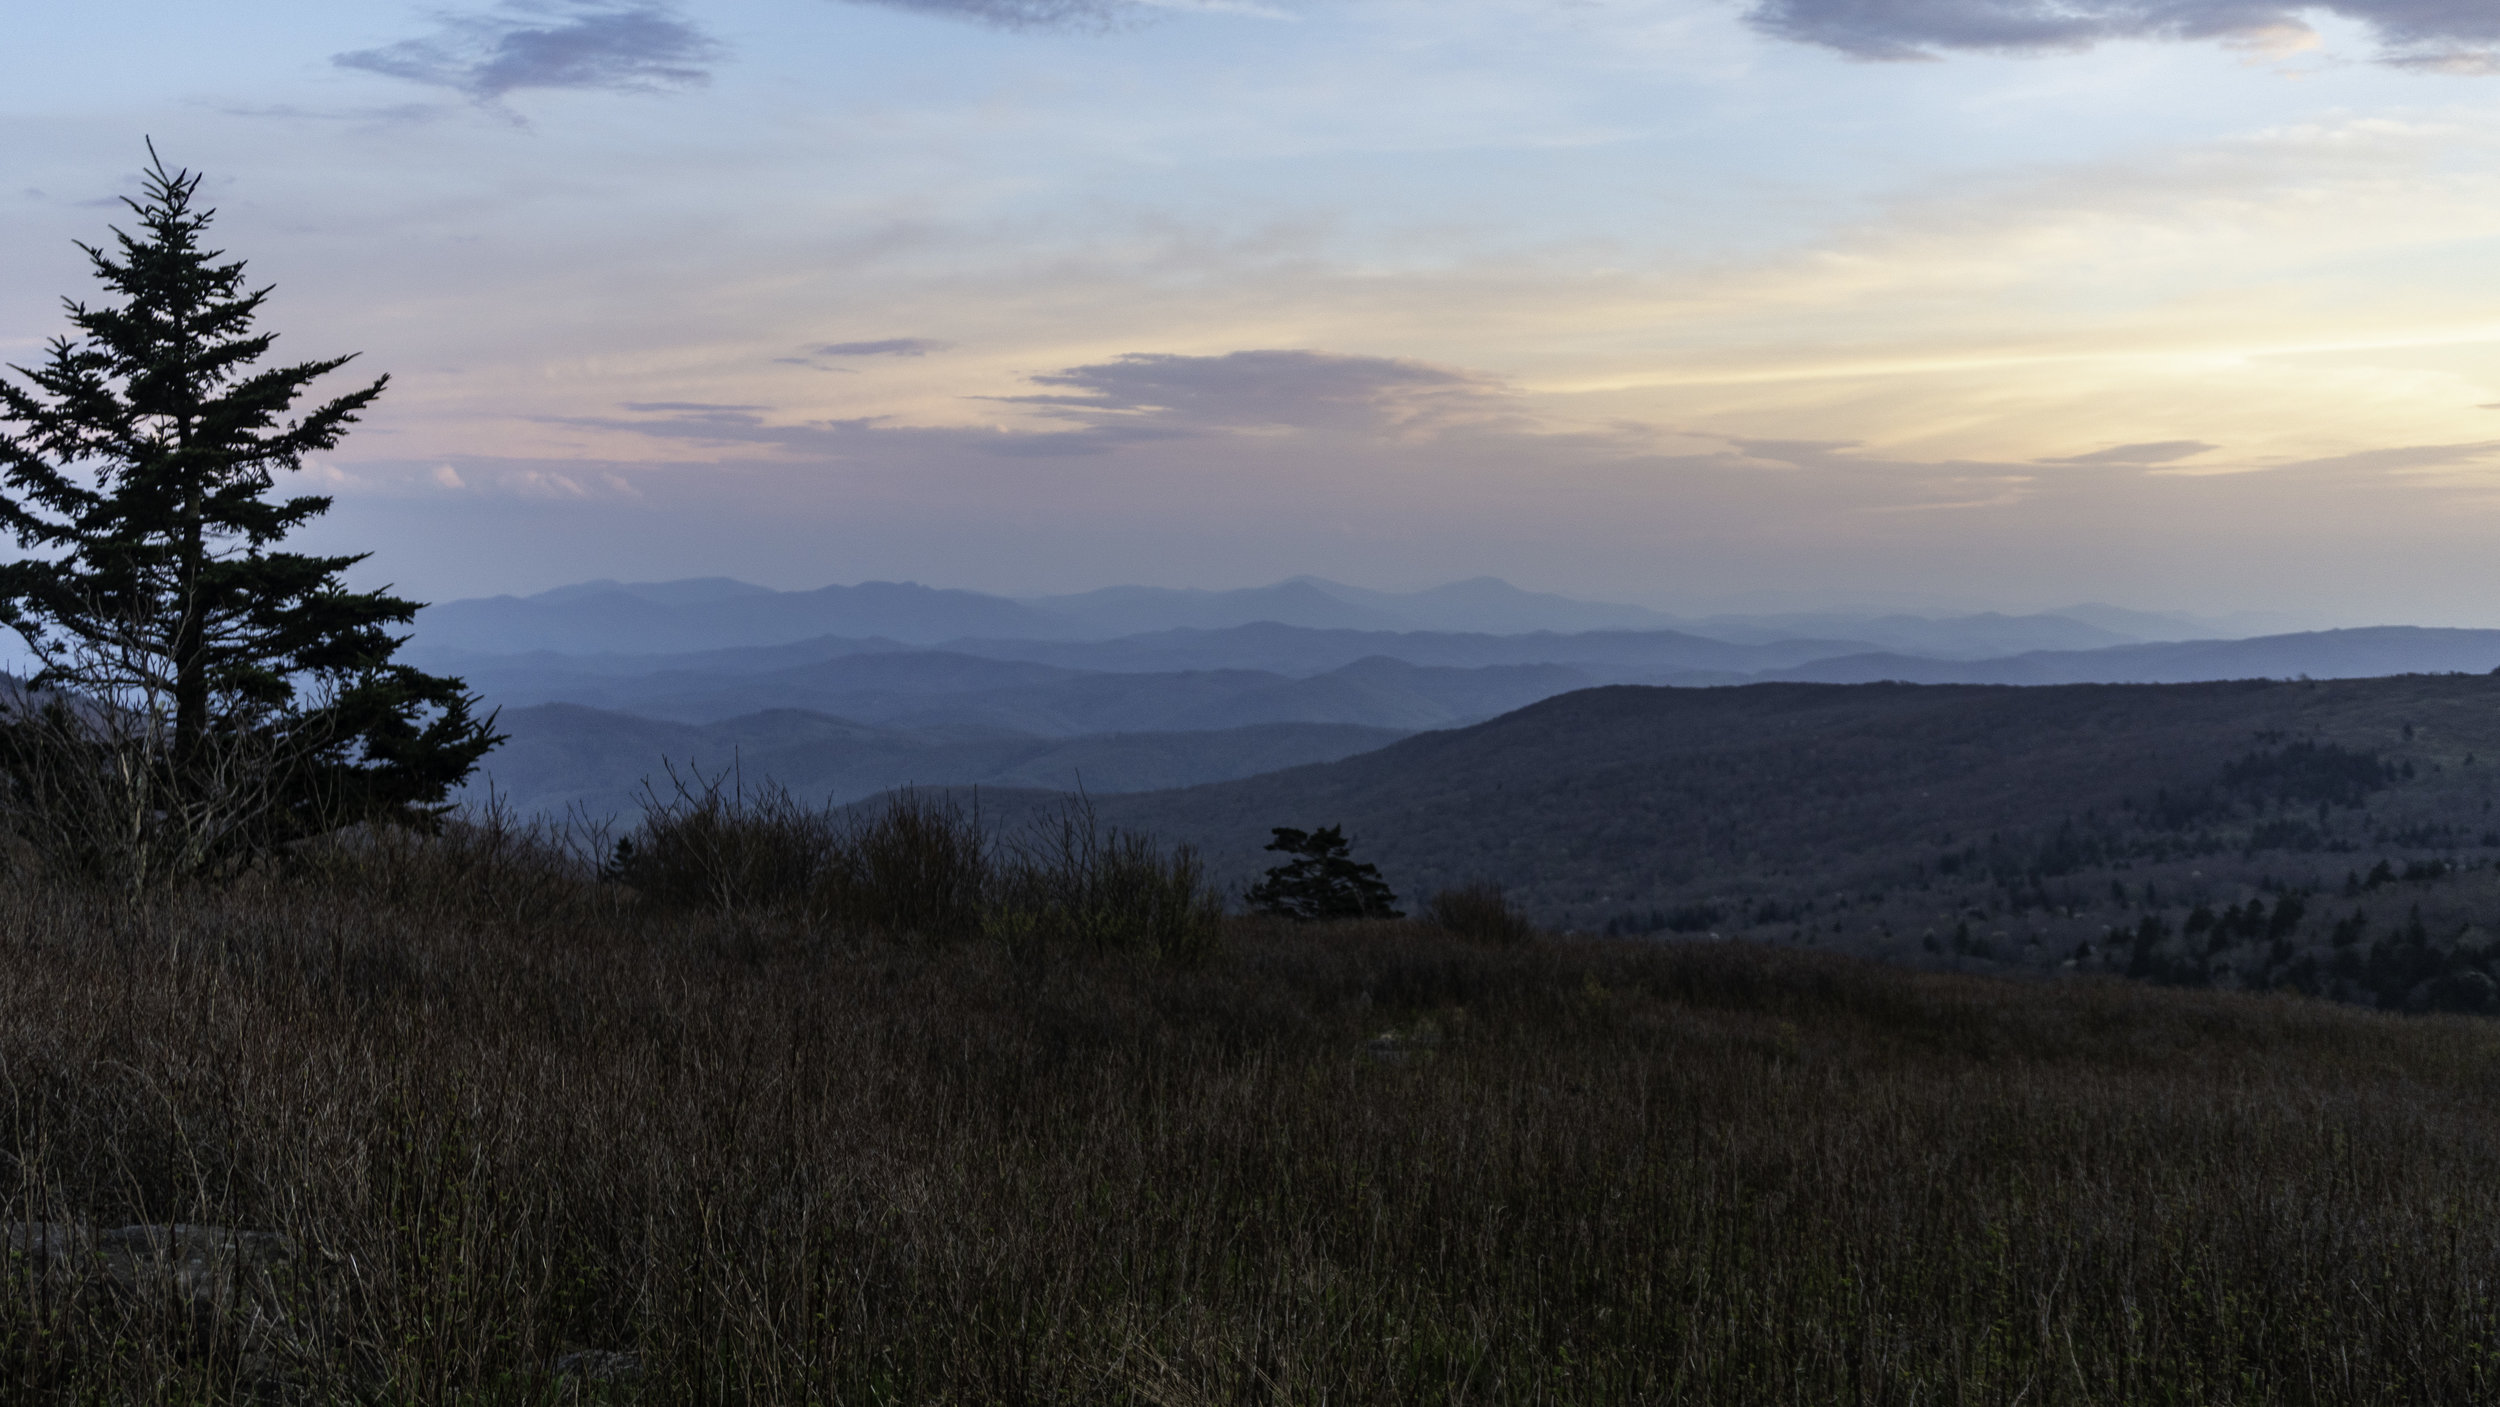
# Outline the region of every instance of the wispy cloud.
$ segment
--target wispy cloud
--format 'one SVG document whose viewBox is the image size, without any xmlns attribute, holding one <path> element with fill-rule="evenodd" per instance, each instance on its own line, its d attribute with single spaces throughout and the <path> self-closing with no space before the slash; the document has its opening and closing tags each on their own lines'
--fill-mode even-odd
<svg viewBox="0 0 2500 1407">
<path fill-rule="evenodd" d="M 1249 350 L 1220 355 L 1135 354 L 1029 377 L 1043 392 L 973 398 L 1032 410 L 1040 423 L 954 427 L 896 426 L 877 418 L 777 423 L 763 406 L 663 401 L 627 403 L 635 419 L 565 417 L 560 423 L 705 444 L 767 446 L 788 452 L 849 457 L 906 440 L 951 444 L 980 454 L 1023 458 L 1105 454 L 1125 447 L 1192 439 L 1318 436 L 1336 440 L 1413 441 L 1456 431 L 1540 434 L 1508 385 L 1488 375 L 1403 360 L 1299 350 Z"/>
<path fill-rule="evenodd" d="M 1122 0 L 850 0 L 856 2 L 968 20 L 1004 28 L 1101 28 L 1133 8 Z"/>
<path fill-rule="evenodd" d="M 808 349 L 811 354 L 821 357 L 864 357 L 887 356 L 917 357 L 948 349 L 951 344 L 927 338 L 908 337 L 820 344 Z"/>
<path fill-rule="evenodd" d="M 951 349 L 952 344 L 928 338 L 905 337 L 818 344 L 805 348 L 802 354 L 775 358 L 776 363 L 802 366 L 825 371 L 848 371 L 852 368 L 831 364 L 848 359 L 883 357 L 916 358 Z"/>
<path fill-rule="evenodd" d="M 796 456 L 842 461 L 875 461 L 897 454 L 968 454 L 985 458 L 1046 458 L 1104 455 L 1127 446 L 1192 438 L 1195 432 L 1185 427 L 1144 424 L 1097 424 L 1068 428 L 1004 428 L 895 426 L 876 418 L 839 419 L 784 423 L 748 408 L 652 402 L 626 405 L 639 418 L 587 417 L 553 418 L 556 423 L 718 448 L 752 446 Z"/>
<path fill-rule="evenodd" d="M 456 90 L 486 101 L 531 88 L 653 91 L 704 83 L 720 50 L 716 41 L 663 5 L 574 3 L 563 0 L 508 0 L 490 12 L 438 15 L 436 33 L 375 49 L 338 54 L 332 61 L 338 65 Z"/>
<path fill-rule="evenodd" d="M 2316 9 L 2369 26 L 2385 47 L 2382 60 L 2408 67 L 2465 74 L 2500 72 L 2500 7 L 2481 0 L 1759 0 L 1748 18 L 1769 33 L 1876 60 L 1930 59 L 1936 50 L 2025 51 L 2076 49 L 2120 39 L 2215 40 L 2272 48 L 2293 47 L 2315 36 L 2301 14 Z"/>
<path fill-rule="evenodd" d="M 2168 464 L 2211 452 L 2220 447 L 2198 440 L 2173 440 L 2120 445 L 2083 454 L 2041 458 L 2035 461 L 2040 464 L 2086 466 L 2102 465 L 2119 466 L 2143 466 Z"/>
<path fill-rule="evenodd" d="M 1890 514 L 2005 508 L 2029 499 L 2039 478 L 2027 466 L 1978 460 L 1927 461 L 1870 454 L 1853 442 L 1774 439 L 1686 431 L 1691 438 L 1719 439 L 1729 448 L 1716 455 L 1664 461 L 1698 466 L 1715 462 L 1719 467 L 1797 471 L 1826 488 L 1845 482 L 1884 484 L 1882 495 L 1852 504 L 1857 511 Z"/>
<path fill-rule="evenodd" d="M 2401 474 L 2470 467 L 2489 467 L 2500 454 L 2500 441 L 2384 447 L 2322 458 L 2303 460 L 2280 466 L 2284 469 L 2341 474 Z"/>
<path fill-rule="evenodd" d="M 1196 431 L 1304 429 L 1403 434 L 1440 429 L 1461 423 L 1479 426 L 1517 419 L 1513 393 L 1494 377 L 1407 360 L 1295 350 L 1246 350 L 1215 356 L 1136 354 L 1030 378 L 1052 392 L 999 398 L 1094 422 L 1139 421 Z"/>
<path fill-rule="evenodd" d="M 855 3 L 933 14 L 1015 29 L 1080 28 L 1103 29 L 1121 19 L 1156 10 L 1233 14 L 1269 19 L 1291 19 L 1291 12 L 1256 0 L 850 0 Z"/>
</svg>

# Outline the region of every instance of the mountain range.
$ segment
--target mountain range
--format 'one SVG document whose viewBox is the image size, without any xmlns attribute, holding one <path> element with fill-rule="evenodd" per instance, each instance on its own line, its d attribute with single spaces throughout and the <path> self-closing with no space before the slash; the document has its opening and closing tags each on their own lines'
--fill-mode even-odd
<svg viewBox="0 0 2500 1407">
<path fill-rule="evenodd" d="M 1522 591 L 1489 577 L 1401 595 L 1299 577 L 1268 587 L 1222 593 L 1134 587 L 1024 600 L 891 582 L 782 593 L 722 578 L 653 583 L 592 582 L 526 597 L 447 602 L 422 612 L 410 657 L 463 678 L 497 708 L 511 740 L 474 783 L 529 811 L 619 808 L 666 764 L 738 767 L 789 785 L 808 801 L 845 802 L 893 784 L 1084 787 L 1101 794 L 1212 782 L 1339 758 L 1414 733 L 1465 727 L 1559 695 L 1606 685 L 1733 686 L 1774 681 L 2064 684 L 2485 672 L 2500 664 L 2500 632 L 2384 627 L 2227 639 L 2158 639 L 2200 622 L 2098 606 L 2034 616 L 1825 613 L 1684 619 L 1649 610 Z"/>
<path fill-rule="evenodd" d="M 1305 575 L 1262 587 L 1220 591 L 1124 586 L 1071 595 L 1013 598 L 909 583 L 873 582 L 787 593 L 724 578 L 642 583 L 595 580 L 530 595 L 457 600 L 425 607 L 417 620 L 417 637 L 428 649 L 503 654 L 533 651 L 659 653 L 791 643 L 816 637 L 877 638 L 924 647 L 963 639 L 1102 640 L 1173 630 L 1212 631 L 1263 623 L 1317 630 L 1505 635 L 1670 630 L 1745 645 L 1806 638 L 1844 639 L 1865 648 L 1962 657 L 2253 632 L 2211 622 L 2089 604 L 2040 615 L 1977 614 L 1934 618 L 1893 613 L 1824 613 L 1684 619 L 1636 605 L 1595 602 L 1526 590 L 1486 576 L 1410 593 L 1373 591 Z"/>
</svg>

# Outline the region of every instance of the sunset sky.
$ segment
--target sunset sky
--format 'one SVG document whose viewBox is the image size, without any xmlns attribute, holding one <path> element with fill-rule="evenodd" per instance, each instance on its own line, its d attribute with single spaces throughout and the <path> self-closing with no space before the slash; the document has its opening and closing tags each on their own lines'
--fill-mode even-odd
<svg viewBox="0 0 2500 1407">
<path fill-rule="evenodd" d="M 1310 572 L 1389 589 L 1495 573 L 1525 586 L 1688 610 L 1867 602 L 2020 611 L 2094 599 L 2147 608 L 2284 611 L 2314 623 L 2500 624 L 2500 7 L 2487 0 L 757 0 L 657 4 L 106 0 L 20 9 L 0 62 L 0 360 L 30 364 L 89 282 L 73 240 L 102 238 L 147 154 L 206 171 L 223 243 L 277 287 L 268 317 L 298 357 L 354 350 L 393 387 L 367 424 L 307 476 L 339 497 L 323 542 L 380 550 L 368 574 L 433 600 L 615 577 L 730 575 L 785 588 L 884 578 L 1027 593 L 1135 582 L 1225 588 Z"/>
</svg>

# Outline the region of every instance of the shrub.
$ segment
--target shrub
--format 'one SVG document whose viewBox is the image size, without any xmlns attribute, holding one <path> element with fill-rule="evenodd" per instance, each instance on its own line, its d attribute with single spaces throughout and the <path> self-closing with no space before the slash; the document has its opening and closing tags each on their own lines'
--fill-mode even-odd
<svg viewBox="0 0 2500 1407">
<path fill-rule="evenodd" d="M 602 870 L 596 859 L 606 848 L 606 825 L 576 819 L 560 823 L 518 817 L 496 797 L 448 816 L 431 831 L 370 822 L 302 842 L 289 851 L 280 872 L 287 881 L 360 897 L 373 905 L 425 911 L 429 916 L 518 923 L 550 922 L 566 916 L 614 914 L 616 894 L 590 882 Z"/>
<path fill-rule="evenodd" d="M 1522 943 L 1531 940 L 1537 931 L 1532 921 L 1509 902 L 1499 883 L 1478 881 L 1440 890 L 1426 902 L 1424 916 L 1428 922 L 1468 939 L 1490 943 Z"/>
<path fill-rule="evenodd" d="M 1060 943 L 1101 951 L 1141 951 L 1188 962 L 1213 951 L 1223 922 L 1223 901 L 1208 884 L 1198 855 L 1186 844 L 1166 852 L 1151 836 L 1098 828 L 1090 805 L 1080 801 L 1053 817 L 1039 819 L 1002 865 L 990 917 L 991 931 L 1019 950 Z"/>
<path fill-rule="evenodd" d="M 982 930 L 985 898 L 991 877 L 991 857 L 978 820 L 952 801 L 907 790 L 894 793 L 839 835 L 823 895 L 827 918 L 894 936 L 952 939 L 977 936 Z"/>
<path fill-rule="evenodd" d="M 1039 822 L 999 853 L 978 818 L 950 798 L 903 790 L 851 814 L 806 808 L 780 786 L 744 787 L 732 775 L 681 777 L 671 771 L 669 796 L 647 790 L 643 817 L 632 833 L 615 843 L 601 872 L 659 907 L 723 914 L 770 914 L 891 937 L 954 940 L 993 935 L 1022 953 L 1056 945 L 1194 959 L 1213 950 L 1224 908 L 1193 849 L 1164 850 L 1151 836 L 1099 828 L 1085 802 Z"/>
<path fill-rule="evenodd" d="M 646 785 L 640 823 L 614 846 L 602 875 L 629 885 L 647 899 L 665 907 L 705 909 L 723 913 L 762 910 L 786 911 L 808 907 L 845 865 L 843 837 L 829 815 L 803 807 L 777 783 L 748 788 L 735 773 L 679 775 L 673 766 L 668 769 L 669 795 Z"/>
</svg>

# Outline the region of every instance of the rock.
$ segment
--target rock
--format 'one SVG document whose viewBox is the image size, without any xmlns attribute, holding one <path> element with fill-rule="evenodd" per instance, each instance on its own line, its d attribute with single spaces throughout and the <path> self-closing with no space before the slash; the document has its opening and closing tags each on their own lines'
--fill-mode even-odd
<svg viewBox="0 0 2500 1407">
<path fill-rule="evenodd" d="M 95 1234 L 94 1245 L 105 1274 L 124 1292 L 142 1300 L 169 1302 L 222 1318 L 240 1313 L 250 1320 L 283 1321 L 285 1313 L 279 1280 L 282 1269 L 296 1258 L 295 1243 L 283 1235 L 192 1224 L 132 1225 Z"/>
<path fill-rule="evenodd" d="M 641 1366 L 638 1354 L 630 1351 L 593 1349 L 570 1352 L 557 1357 L 551 1365 L 552 1372 L 561 1377 L 575 1377 L 590 1381 L 629 1381 L 640 1377 Z"/>
<path fill-rule="evenodd" d="M 305 1402 L 333 1368 L 310 1325 L 322 1316 L 308 1300 L 309 1281 L 299 1276 L 299 1248 L 291 1238 L 279 1234 L 188 1223 L 141 1224 L 101 1230 L 75 1222 L 0 1222 L 1 1274 L 31 1278 L 38 1293 L 115 1308 L 122 1332 L 166 1336 L 166 1346 L 179 1356 L 213 1353 L 228 1356 L 247 1401 Z"/>
<path fill-rule="evenodd" d="M 144 1224 L 98 1230 L 76 1222 L 17 1222 L 0 1227 L 13 1265 L 62 1293 L 100 1290 L 134 1308 L 173 1309 L 197 1331 L 239 1333 L 247 1344 L 273 1348 L 287 1340 L 289 1268 L 298 1257 L 294 1241 L 282 1235 L 197 1224 Z"/>
<path fill-rule="evenodd" d="M 13 1266 L 21 1258 L 45 1267 L 68 1260 L 75 1248 L 86 1245 L 92 1238 L 86 1229 L 67 1223 L 43 1222 L 14 1222 L 5 1225 L 5 1238 Z"/>
</svg>

